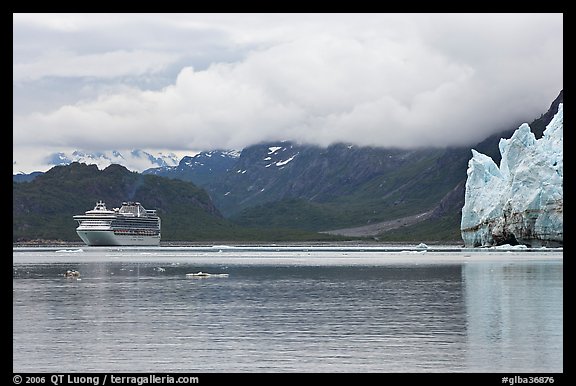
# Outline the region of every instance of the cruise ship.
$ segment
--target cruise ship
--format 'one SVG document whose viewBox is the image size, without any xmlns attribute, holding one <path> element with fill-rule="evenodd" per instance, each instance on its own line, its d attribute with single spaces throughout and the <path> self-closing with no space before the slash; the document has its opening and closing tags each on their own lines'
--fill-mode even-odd
<svg viewBox="0 0 576 386">
<path fill-rule="evenodd" d="M 98 201 L 94 209 L 86 211 L 84 215 L 76 215 L 72 217 L 77 221 L 79 225 L 76 230 L 80 238 L 89 246 L 150 246 L 159 245 L 161 236 L 161 220 L 157 215 L 155 210 L 147 210 L 138 202 L 123 202 L 122 208 L 107 209 L 104 201 Z"/>
</svg>

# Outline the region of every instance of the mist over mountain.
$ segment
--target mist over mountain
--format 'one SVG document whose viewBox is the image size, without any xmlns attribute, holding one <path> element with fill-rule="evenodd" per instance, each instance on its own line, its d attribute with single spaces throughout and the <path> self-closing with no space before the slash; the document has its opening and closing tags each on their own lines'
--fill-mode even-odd
<svg viewBox="0 0 576 386">
<path fill-rule="evenodd" d="M 143 171 L 194 182 L 206 189 L 223 215 L 242 225 L 283 227 L 321 231 L 344 235 L 402 238 L 416 229 L 414 239 L 426 235 L 459 241 L 459 225 L 464 198 L 467 164 L 470 157 L 470 147 L 403 149 L 355 146 L 348 144 L 338 144 L 326 147 L 299 144 L 284 141 L 264 143 L 247 147 L 238 156 L 227 157 L 224 152 L 202 153 L 183 161 L 175 168 L 157 168 Z M 479 142 L 474 148 L 499 160 L 498 143 L 500 138 L 509 136 L 516 130 L 512 127 Z M 564 97 L 562 90 L 548 110 L 529 125 L 538 139 Z M 348 229 L 363 226 L 363 231 Z"/>
<path fill-rule="evenodd" d="M 461 210 L 463 206 L 467 164 L 471 156 L 470 147 L 423 148 L 409 149 L 366 147 L 342 143 L 324 147 L 294 143 L 289 141 L 275 141 L 246 147 L 242 151 L 228 150 L 215 150 L 184 157 L 177 163 L 175 159 L 156 157 L 142 151 L 129 154 L 131 158 L 143 159 L 156 166 L 135 174 L 143 178 L 157 178 L 156 184 L 169 184 L 169 180 L 182 180 L 202 189 L 221 220 L 225 219 L 230 227 L 319 232 L 346 237 L 369 237 L 381 240 L 461 240 L 460 231 Z M 512 127 L 479 142 L 474 148 L 499 162 L 498 144 L 501 138 L 510 136 L 516 129 Z M 562 90 L 548 110 L 529 125 L 538 139 L 563 100 Z M 92 160 L 125 162 L 129 157 L 120 153 L 92 154 L 77 152 L 74 157 Z M 58 169 L 52 169 L 48 174 L 55 185 L 67 186 L 75 178 L 74 174 L 62 174 L 56 179 Z M 14 183 L 15 205 L 22 202 L 19 195 L 26 191 L 28 183 Z M 96 198 L 87 199 L 73 209 L 83 212 L 93 205 Z M 165 199 L 166 192 L 158 191 L 156 197 L 149 197 L 154 202 Z M 21 208 L 38 207 L 36 201 L 26 201 Z M 177 237 L 187 240 L 194 237 L 182 232 Z M 32 179 L 21 175 L 12 177 L 14 181 Z M 126 200 L 125 193 L 114 196 L 116 201 Z M 186 226 L 196 226 L 203 221 L 197 218 Z M 172 195 L 175 209 L 180 199 Z M 98 167 L 94 166 L 92 178 L 96 178 Z M 118 181 L 109 181 L 109 186 L 116 186 Z M 41 182 L 34 190 L 45 186 Z M 37 195 L 35 200 L 47 200 Z M 42 173 L 33 182 L 42 178 Z M 103 194 L 98 190 L 92 193 Z"/>
</svg>

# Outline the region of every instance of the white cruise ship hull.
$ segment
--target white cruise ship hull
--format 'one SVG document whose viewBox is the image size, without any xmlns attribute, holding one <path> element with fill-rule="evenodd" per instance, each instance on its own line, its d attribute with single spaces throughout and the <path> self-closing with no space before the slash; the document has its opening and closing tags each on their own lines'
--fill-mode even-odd
<svg viewBox="0 0 576 386">
<path fill-rule="evenodd" d="M 111 230 L 77 230 L 77 234 L 84 242 L 87 246 L 158 246 L 160 243 L 160 235 L 120 235 L 116 234 Z"/>
</svg>

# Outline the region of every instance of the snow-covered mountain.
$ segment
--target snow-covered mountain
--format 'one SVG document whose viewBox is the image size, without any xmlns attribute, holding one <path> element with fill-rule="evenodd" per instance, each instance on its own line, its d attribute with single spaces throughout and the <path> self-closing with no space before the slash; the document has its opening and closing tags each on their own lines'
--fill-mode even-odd
<svg viewBox="0 0 576 386">
<path fill-rule="evenodd" d="M 554 246 L 563 245 L 563 104 L 559 104 L 557 113 L 547 126 L 542 138 L 537 140 L 526 123 L 521 125 L 509 139 L 501 139 L 499 145 L 501 156 L 500 167 L 489 157 L 472 149 L 473 156 L 468 163 L 465 202 L 462 212 L 461 229 L 462 237 L 467 247 L 507 244 L 523 244 L 531 246 Z"/>
<path fill-rule="evenodd" d="M 101 170 L 112 164 L 119 164 L 124 166 L 130 170 L 140 172 L 153 167 L 169 167 L 178 165 L 179 161 L 179 157 L 173 153 L 156 153 L 155 155 L 140 149 L 134 149 L 122 153 L 116 150 L 101 152 L 88 152 L 77 150 L 70 153 L 59 152 L 51 155 L 47 158 L 47 163 L 54 166 L 61 165 L 66 165 L 75 162 L 97 165 Z"/>
</svg>

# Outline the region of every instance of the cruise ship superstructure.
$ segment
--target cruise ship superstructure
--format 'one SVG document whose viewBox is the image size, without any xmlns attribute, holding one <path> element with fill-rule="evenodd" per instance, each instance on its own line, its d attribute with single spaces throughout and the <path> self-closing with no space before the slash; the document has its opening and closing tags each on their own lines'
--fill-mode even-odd
<svg viewBox="0 0 576 386">
<path fill-rule="evenodd" d="M 150 246 L 159 245 L 161 236 L 161 221 L 155 210 L 147 210 L 138 202 L 123 202 L 122 208 L 107 209 L 104 201 L 98 201 L 94 209 L 86 211 L 84 215 L 75 215 L 74 218 L 79 224 L 76 230 L 80 238 L 89 246 Z"/>
</svg>

